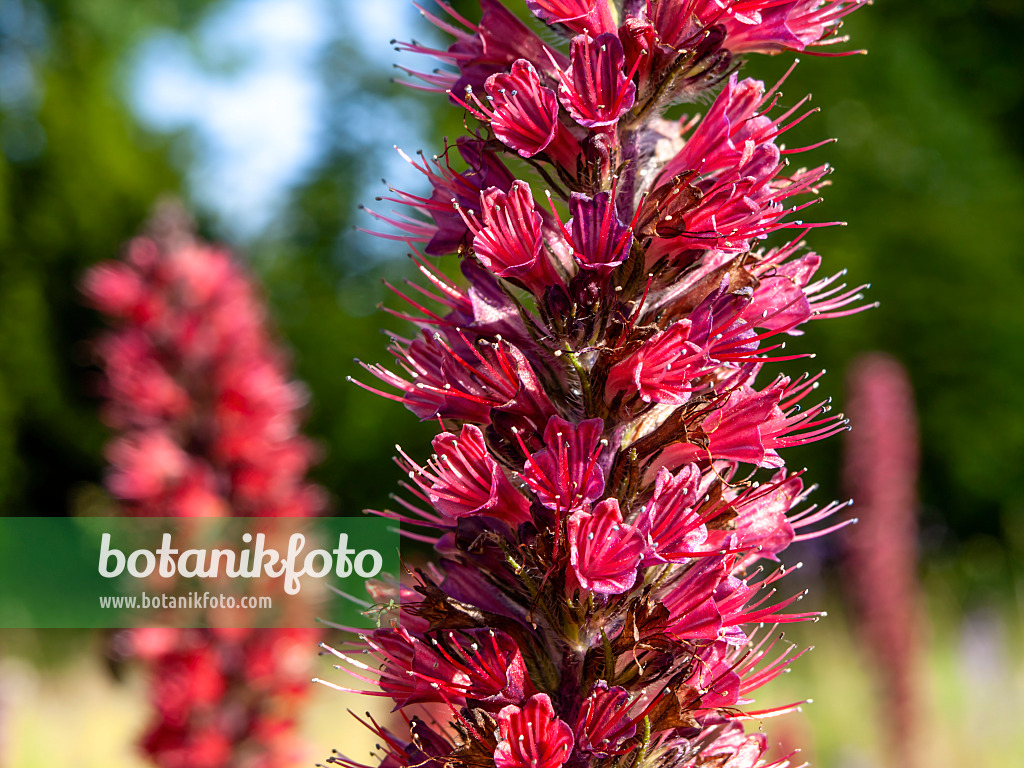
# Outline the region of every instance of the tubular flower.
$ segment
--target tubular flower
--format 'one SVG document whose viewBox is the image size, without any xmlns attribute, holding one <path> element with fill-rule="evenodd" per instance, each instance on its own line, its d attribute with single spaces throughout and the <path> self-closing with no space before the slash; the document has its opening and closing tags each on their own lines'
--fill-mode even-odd
<svg viewBox="0 0 1024 768">
<path fill-rule="evenodd" d="M 572 217 L 568 224 L 568 231 L 563 229 L 568 244 L 576 261 L 581 268 L 593 270 L 606 275 L 625 261 L 632 241 L 632 231 L 617 219 L 610 193 L 602 191 L 592 198 L 573 192 L 568 206 Z"/>
<path fill-rule="evenodd" d="M 593 39 L 584 34 L 572 39 L 569 70 L 560 74 L 561 85 L 558 98 L 578 125 L 590 128 L 614 125 L 634 104 L 636 88 L 631 79 L 623 70 L 625 59 L 621 42 L 615 34 L 605 33 Z"/>
<path fill-rule="evenodd" d="M 516 180 L 508 193 L 493 187 L 482 192 L 480 198 L 481 220 L 477 221 L 470 213 L 466 218 L 467 225 L 474 234 L 473 249 L 483 266 L 499 277 L 516 280 L 535 290 L 558 284 L 560 279 L 545 251 L 542 229 L 543 217 L 537 209 L 528 184 Z"/>
<path fill-rule="evenodd" d="M 452 94 L 452 98 L 464 106 L 478 119 L 488 122 L 499 140 L 525 158 L 533 157 L 544 151 L 558 165 L 567 167 L 574 163 L 579 151 L 578 142 L 559 121 L 559 106 L 554 91 L 541 85 L 540 77 L 535 67 L 525 59 L 518 59 L 512 65 L 510 73 L 501 73 L 490 76 L 485 83 L 487 105 L 467 87 L 465 101 Z"/>
<path fill-rule="evenodd" d="M 429 17 L 456 40 L 445 52 L 405 47 L 440 58 L 448 68 L 425 78 L 476 121 L 464 172 L 439 161 L 422 164 L 436 191 L 429 199 L 393 195 L 410 213 L 393 219 L 396 239 L 429 245 L 412 257 L 428 284 L 417 297 L 395 290 L 416 333 L 393 339 L 394 368 L 363 366 L 387 386 L 378 392 L 441 427 L 429 458 L 401 450 L 405 495 L 379 514 L 402 522 L 405 536 L 434 546 L 437 560 L 375 594 L 381 628 L 329 648 L 347 677 L 325 686 L 392 699 L 410 729 L 399 735 L 367 723 L 381 738 L 379 761 L 390 768 L 440 764 L 456 768 L 761 767 L 767 740 L 744 732 L 742 720 L 790 709 L 750 710 L 758 688 L 787 669 L 802 652 L 782 643 L 775 626 L 821 616 L 795 607 L 805 594 L 785 591 L 783 554 L 790 543 L 834 532 L 830 518 L 842 505 L 809 505 L 802 474 L 785 469 L 785 448 L 821 440 L 847 427 L 827 398 L 805 405 L 822 375 L 761 377 L 766 366 L 813 356 L 783 351 L 812 319 L 836 318 L 863 310 L 861 287 L 848 288 L 839 272 L 818 277 L 822 257 L 804 249 L 804 236 L 816 226 L 793 219 L 808 203 L 789 200 L 818 190 L 828 169 L 785 171 L 787 155 L 819 146 L 786 149 L 779 137 L 799 119 L 800 104 L 776 114 L 776 88 L 736 76 L 734 53 L 802 48 L 833 41 L 838 19 L 862 2 L 534 1 L 527 7 L 555 33 L 542 41 L 490 0 L 477 26 L 450 10 Z M 708 113 L 673 126 L 661 116 L 673 101 L 701 99 Z M 459 257 L 464 281 L 449 277 L 428 260 L 442 245 Z M 422 721 L 420 706 L 448 712 L 448 723 Z M 759 246 L 777 230 L 797 227 L 795 239 Z M 153 408 L 175 408 L 175 392 L 165 387 Z M 330 762 L 362 768 L 337 755 Z"/>
<path fill-rule="evenodd" d="M 542 505 L 553 510 L 575 510 L 584 504 L 599 499 L 604 489 L 604 474 L 597 462 L 601 449 L 600 443 L 603 423 L 595 418 L 575 425 L 559 417 L 552 417 L 546 426 L 543 437 L 545 448 L 532 455 L 523 473 L 523 478 L 533 491 Z"/>
<path fill-rule="evenodd" d="M 316 515 L 325 505 L 322 491 L 304 480 L 315 455 L 314 446 L 299 434 L 300 413 L 307 399 L 301 386 L 290 379 L 283 355 L 272 340 L 255 284 L 227 252 L 196 241 L 171 210 L 154 222 L 164 233 L 132 241 L 123 261 L 97 265 L 85 276 L 84 291 L 89 301 L 108 316 L 115 328 L 95 345 L 105 374 L 106 420 L 121 433 L 107 446 L 107 487 L 125 515 L 202 517 L 227 515 L 271 517 Z M 317 629 L 138 629 L 126 633 L 118 639 L 123 654 L 143 662 L 149 672 L 152 713 L 141 747 L 154 764 L 163 768 L 222 768 L 258 764 L 267 768 L 290 765 L 302 757 L 293 722 L 302 702 Z"/>
<path fill-rule="evenodd" d="M 455 520 L 468 516 L 485 515 L 516 525 L 530 520 L 528 500 L 521 494 L 517 493 L 501 468 L 488 452 L 482 431 L 474 425 L 465 424 L 459 436 L 445 432 L 433 439 L 435 452 L 426 469 L 407 458 L 403 464 L 431 505 L 445 517 Z"/>
<path fill-rule="evenodd" d="M 502 709 L 498 716 L 501 738 L 493 756 L 497 768 L 559 768 L 568 760 L 573 742 L 572 731 L 568 725 L 556 717 L 548 694 L 536 694 L 522 708 L 512 705 Z"/>
<path fill-rule="evenodd" d="M 571 577 L 569 584 L 597 594 L 608 595 L 621 594 L 633 586 L 636 580 L 637 570 L 643 551 L 642 541 L 635 527 L 623 523 L 621 512 L 616 499 L 607 499 L 595 506 L 591 512 L 577 511 L 567 521 L 567 538 L 570 548 Z"/>
<path fill-rule="evenodd" d="M 531 11 L 541 19 L 550 24 L 561 23 L 574 32 L 596 34 L 607 32 L 615 32 L 615 24 L 610 5 L 602 0 L 527 0 L 527 4 Z"/>
</svg>

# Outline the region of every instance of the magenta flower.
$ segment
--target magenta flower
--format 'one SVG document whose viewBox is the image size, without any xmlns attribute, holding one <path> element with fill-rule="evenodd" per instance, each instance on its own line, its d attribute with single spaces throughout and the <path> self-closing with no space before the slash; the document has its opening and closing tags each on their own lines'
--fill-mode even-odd
<svg viewBox="0 0 1024 768">
<path fill-rule="evenodd" d="M 800 119 L 783 124 L 803 102 L 773 120 L 760 112 L 775 89 L 766 92 L 763 83 L 748 78 L 740 82 L 734 73 L 708 112 L 685 142 L 681 151 L 662 168 L 655 190 L 680 188 L 687 192 L 686 206 L 677 209 L 670 225 L 661 227 L 662 241 L 648 254 L 648 260 L 663 256 L 671 257 L 694 247 L 714 248 L 724 257 L 749 249 L 752 243 L 781 228 L 804 226 L 802 221 L 783 221 L 788 215 L 798 212 L 814 201 L 787 207 L 784 201 L 795 196 L 816 193 L 829 168 L 825 165 L 783 176 L 782 151 L 775 141 L 778 135 Z"/>
<path fill-rule="evenodd" d="M 427 74 L 406 70 L 425 84 L 416 86 L 427 90 L 448 91 L 462 94 L 466 89 L 481 90 L 490 76 L 507 70 L 516 60 L 525 59 L 546 72 L 552 67 L 548 56 L 553 54 L 558 67 L 565 58 L 550 51 L 539 38 L 498 0 L 480 0 L 483 11 L 481 21 L 476 26 L 458 14 L 447 4 L 440 5 L 456 24 L 424 11 L 424 16 L 439 28 L 456 38 L 446 51 L 431 49 L 414 42 L 398 44 L 400 50 L 433 56 L 445 64 L 457 68 L 457 72 L 446 70 L 434 70 Z"/>
<path fill-rule="evenodd" d="M 547 286 L 560 284 L 560 279 L 545 250 L 542 229 L 543 217 L 536 208 L 529 184 L 516 180 L 508 193 L 493 187 L 484 191 L 480 197 L 481 219 L 477 219 L 473 212 L 463 212 L 469 229 L 474 233 L 473 244 L 474 252 L 484 267 L 499 277 L 513 279 L 535 292 L 542 292 Z"/>
<path fill-rule="evenodd" d="M 632 241 L 632 231 L 619 221 L 614 209 L 611 194 L 607 192 L 600 192 L 592 198 L 575 192 L 570 196 L 569 209 L 572 217 L 568 224 L 568 229 L 563 231 L 574 258 L 581 268 L 593 270 L 605 276 L 624 262 L 628 255 Z"/>
<path fill-rule="evenodd" d="M 374 233 L 386 238 L 426 244 L 424 249 L 427 254 L 436 256 L 456 251 L 472 242 L 472 235 L 457 207 L 471 209 L 478 205 L 481 192 L 489 187 L 496 187 L 504 191 L 511 189 L 514 178 L 498 157 L 481 143 L 461 136 L 456 145 L 459 154 L 469 167 L 460 173 L 451 167 L 448 147 L 443 156 L 417 162 L 402 153 L 406 160 L 427 177 L 433 191 L 430 197 L 426 198 L 392 189 L 395 196 L 380 199 L 406 206 L 430 218 L 430 222 L 401 213 L 383 214 L 367 209 L 372 216 L 398 230 L 398 234 Z"/>
<path fill-rule="evenodd" d="M 822 258 L 804 249 L 801 210 L 813 202 L 828 166 L 788 172 L 785 156 L 820 146 L 784 148 L 780 136 L 803 117 L 802 103 L 776 111 L 776 89 L 735 75 L 736 53 L 802 48 L 834 41 L 837 20 L 860 2 L 530 0 L 529 9 L 552 28 L 544 43 L 491 0 L 475 26 L 442 5 L 451 20 L 429 17 L 456 41 L 444 52 L 405 46 L 440 59 L 443 68 L 421 78 L 461 107 L 474 137 L 457 144 L 470 168 L 454 171 L 445 158 L 419 165 L 434 186 L 429 199 L 392 193 L 408 213 L 389 216 L 395 239 L 428 244 L 412 256 L 429 286 L 412 295 L 395 289 L 416 332 L 392 342 L 395 367 L 364 366 L 388 386 L 379 392 L 441 427 L 431 457 L 421 464 L 401 452 L 407 496 L 377 513 L 400 522 L 405 536 L 433 546 L 438 559 L 373 594 L 381 627 L 331 648 L 351 677 L 370 695 L 391 698 L 409 727 L 401 736 L 368 722 L 381 741 L 378 758 L 388 768 L 436 765 L 510 768 L 661 765 L 688 768 L 763 766 L 767 740 L 744 732 L 742 722 L 790 709 L 752 710 L 759 688 L 783 672 L 802 652 L 780 642 L 777 625 L 818 619 L 819 612 L 796 610 L 803 593 L 786 592 L 782 556 L 789 543 L 826 534 L 845 524 L 827 522 L 842 505 L 808 503 L 802 475 L 785 469 L 785 449 L 823 439 L 847 427 L 826 398 L 806 404 L 822 374 L 771 378 L 762 369 L 813 355 L 783 350 L 811 319 L 838 318 L 867 308 L 838 273 L 817 277 Z M 706 116 L 669 124 L 663 111 L 677 101 L 710 103 Z M 443 252 L 460 258 L 462 280 L 428 260 Z M 786 227 L 801 230 L 790 242 L 763 243 Z M 153 407 L 174 407 L 170 391 Z M 330 762 L 363 768 L 345 757 Z"/>
<path fill-rule="evenodd" d="M 707 554 L 715 550 L 705 546 L 709 536 L 706 517 L 700 514 L 698 502 L 701 474 L 696 464 L 688 464 L 674 476 L 666 470 L 658 472 L 653 495 L 650 501 L 641 511 L 637 521 L 638 529 L 646 541 L 645 565 L 669 562 L 685 562 L 696 555 Z"/>
<path fill-rule="evenodd" d="M 571 511 L 599 498 L 604 490 L 604 476 L 598 461 L 602 449 L 601 438 L 603 423 L 595 418 L 575 425 L 554 415 L 546 425 L 543 437 L 545 447 L 531 456 L 522 475 L 543 506 L 556 511 Z"/>
<path fill-rule="evenodd" d="M 550 24 L 558 23 L 577 33 L 588 33 L 592 35 L 603 33 L 615 33 L 616 27 L 609 3 L 599 0 L 527 0 L 527 4 L 531 11 L 541 19 Z"/>
<path fill-rule="evenodd" d="M 793 407 L 814 389 L 817 377 L 792 382 L 784 376 L 760 393 L 744 384 L 723 396 L 723 404 L 708 413 L 702 424 L 706 445 L 695 443 L 681 443 L 667 447 L 659 459 L 659 465 L 674 467 L 703 458 L 750 463 L 757 466 L 777 468 L 784 464 L 776 449 L 822 440 L 847 428 L 843 414 L 817 419 L 830 409 L 829 400 L 822 401 L 804 411 L 794 411 Z"/>
<path fill-rule="evenodd" d="M 721 25 L 725 33 L 724 47 L 733 53 L 750 52 L 772 53 L 787 49 L 800 51 L 810 46 L 826 45 L 845 41 L 835 34 L 843 17 L 865 4 L 868 0 L 792 0 L 788 2 L 774 2 L 766 0 L 647 0 L 647 13 L 657 30 L 662 46 L 679 47 L 713 25 Z"/>
<path fill-rule="evenodd" d="M 576 511 L 568 519 L 566 527 L 570 553 L 569 561 L 572 568 L 570 586 L 578 585 L 581 589 L 602 595 L 616 595 L 628 591 L 636 582 L 637 569 L 643 554 L 643 540 L 635 527 L 624 522 L 616 499 L 606 499 L 595 506 L 591 512 Z"/>
<path fill-rule="evenodd" d="M 606 681 L 598 679 L 581 706 L 575 729 L 575 737 L 577 748 L 583 753 L 588 753 L 596 757 L 610 757 L 619 754 L 623 742 L 633 737 L 636 732 L 636 720 L 630 714 L 630 695 L 626 689 L 618 686 L 609 687 Z"/>
<path fill-rule="evenodd" d="M 630 78 L 623 70 L 625 59 L 621 42 L 615 34 L 605 33 L 593 38 L 585 34 L 573 38 L 571 45 L 570 68 L 560 75 L 559 99 L 576 123 L 588 128 L 598 128 L 612 125 L 634 105 L 636 89 Z"/>
<path fill-rule="evenodd" d="M 406 457 L 403 464 L 429 503 L 443 516 L 455 520 L 465 517 L 484 515 L 515 525 L 531 520 L 528 502 L 524 496 L 516 492 L 504 472 L 487 451 L 483 433 L 475 425 L 465 424 L 459 436 L 449 433 L 442 433 L 433 439 L 434 456 L 429 460 L 427 468 L 421 467 Z"/>
<path fill-rule="evenodd" d="M 512 65 L 510 74 L 501 73 L 490 76 L 485 82 L 486 104 L 467 88 L 465 102 L 453 94 L 453 98 L 469 110 L 475 117 L 489 123 L 497 138 L 504 144 L 528 159 L 544 152 L 560 167 L 572 169 L 580 152 L 578 142 L 559 121 L 559 104 L 554 91 L 541 85 L 540 77 L 535 67 L 526 59 L 518 59 Z"/>
<path fill-rule="evenodd" d="M 487 79 L 485 89 L 489 100 L 492 104 L 491 123 L 497 137 L 507 146 L 517 151 L 524 157 L 531 157 L 542 151 L 554 140 L 559 128 L 557 98 L 552 90 L 541 86 L 539 76 L 535 68 L 526 59 L 520 59 L 513 63 L 510 74 L 496 74 Z"/>
<path fill-rule="evenodd" d="M 572 730 L 567 724 L 556 717 L 548 694 L 533 695 L 522 708 L 513 705 L 503 708 L 498 715 L 498 721 L 501 739 L 494 753 L 494 760 L 497 768 L 559 768 L 568 760 L 573 744 Z"/>
<path fill-rule="evenodd" d="M 533 690 L 521 654 L 512 639 L 504 633 L 491 630 L 415 634 L 404 628 L 378 631 L 367 643 L 367 656 L 380 662 L 380 694 L 392 698 L 400 706 L 432 702 L 443 703 L 472 698 L 496 710 L 511 701 L 521 701 Z M 357 670 L 370 672 L 371 668 L 361 661 L 331 648 L 334 654 Z"/>
<path fill-rule="evenodd" d="M 692 320 L 685 319 L 664 331 L 657 331 L 634 353 L 614 366 L 609 373 L 608 392 L 612 397 L 635 393 L 646 402 L 680 405 L 689 400 L 694 389 L 688 385 L 712 364 L 702 346 L 708 339 L 699 339 L 701 345 L 691 340 Z"/>
</svg>

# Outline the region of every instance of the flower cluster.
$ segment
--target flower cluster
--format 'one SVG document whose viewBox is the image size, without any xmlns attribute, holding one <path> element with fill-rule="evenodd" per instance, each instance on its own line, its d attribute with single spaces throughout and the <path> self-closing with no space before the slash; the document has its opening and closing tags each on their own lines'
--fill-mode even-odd
<svg viewBox="0 0 1024 768">
<path fill-rule="evenodd" d="M 152 678 L 153 719 L 142 741 L 142 749 L 162 768 L 275 768 L 295 765 L 302 755 L 294 735 L 294 718 L 308 691 L 309 649 L 319 633 L 315 630 L 293 629 L 256 630 L 244 628 L 231 629 L 181 630 L 152 628 L 136 630 L 126 636 L 129 646 L 124 651 L 147 664 Z"/>
<path fill-rule="evenodd" d="M 129 244 L 124 261 L 96 265 L 85 278 L 85 296 L 117 326 L 96 345 L 104 371 L 107 420 L 120 434 L 107 448 L 111 467 L 106 486 L 119 501 L 124 514 L 142 516 L 304 516 L 319 513 L 325 501 L 321 490 L 304 479 L 315 453 L 312 444 L 299 434 L 299 411 L 306 399 L 301 386 L 290 380 L 283 356 L 268 334 L 265 311 L 254 284 L 228 252 L 195 241 L 174 211 L 164 211 L 160 236 L 140 238 Z M 299 751 L 292 722 L 305 690 L 318 631 L 301 629 L 138 629 L 121 636 L 119 653 L 143 661 L 150 676 L 153 713 L 141 747 L 159 768 L 275 768 L 294 764 Z"/>
<path fill-rule="evenodd" d="M 120 435 L 106 448 L 111 471 L 106 484 L 128 514 L 159 516 L 303 516 L 317 513 L 323 504 L 322 492 L 304 480 L 315 455 L 314 445 L 299 434 L 300 411 L 308 398 L 303 387 L 288 377 L 285 359 L 268 334 L 266 312 L 253 283 L 228 252 L 192 240 L 183 230 L 162 238 L 138 238 L 129 244 L 124 260 L 97 265 L 87 274 L 83 288 L 90 303 L 110 318 L 117 328 L 98 341 L 97 349 L 105 374 L 106 420 Z"/>
<path fill-rule="evenodd" d="M 400 48 L 436 56 L 447 67 L 418 75 L 427 89 L 444 90 L 476 126 L 438 157 L 413 161 L 432 186 L 429 196 L 391 192 L 401 212 L 372 214 L 391 228 L 384 235 L 407 242 L 428 286 L 401 293 L 417 333 L 392 339 L 395 366 L 364 366 L 380 383 L 362 385 L 441 425 L 428 459 L 402 452 L 397 461 L 408 476 L 400 509 L 380 511 L 435 548 L 441 560 L 414 573 L 408 583 L 373 586 L 380 604 L 398 605 L 376 630 L 329 649 L 344 670 L 402 713 L 408 732 L 369 720 L 387 768 L 433 765 L 550 768 L 585 766 L 750 767 L 763 764 L 767 738 L 744 732 L 742 721 L 779 712 L 751 709 L 753 691 L 785 670 L 799 652 L 783 641 L 776 625 L 818 618 L 795 607 L 802 594 L 786 594 L 779 555 L 791 542 L 828 533 L 835 506 L 808 507 L 802 474 L 786 469 L 780 450 L 842 432 L 847 421 L 814 395 L 820 375 L 762 377 L 764 365 L 813 356 L 782 352 L 805 322 L 859 312 L 860 288 L 847 288 L 838 275 L 818 276 L 821 258 L 804 248 L 800 210 L 813 203 L 829 167 L 791 170 L 787 157 L 813 147 L 785 148 L 781 135 L 805 116 L 800 103 L 782 109 L 779 90 L 737 75 L 737 53 L 807 48 L 834 41 L 838 19 L 863 3 L 826 0 L 800 2 L 532 0 L 527 5 L 566 42 L 549 45 L 495 0 L 484 0 L 482 20 L 475 25 L 448 8 L 429 19 L 456 38 L 444 52 L 409 43 Z M 721 85 L 705 115 L 669 122 L 663 108 L 707 93 Z M 465 281 L 452 280 L 428 258 L 457 252 Z M 790 228 L 798 234 L 772 249 L 761 244 L 771 233 Z M 338 754 L 331 761 L 353 768 L 360 764 Z"/>
</svg>

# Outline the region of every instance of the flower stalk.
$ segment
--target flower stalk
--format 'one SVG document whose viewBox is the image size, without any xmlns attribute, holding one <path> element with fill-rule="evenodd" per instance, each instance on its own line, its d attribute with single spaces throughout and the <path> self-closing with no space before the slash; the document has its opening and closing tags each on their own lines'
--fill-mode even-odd
<svg viewBox="0 0 1024 768">
<path fill-rule="evenodd" d="M 773 377 L 762 368 L 814 355 L 784 350 L 805 323 L 865 310 L 861 289 L 841 282 L 842 273 L 819 277 L 820 257 L 805 248 L 805 235 L 819 225 L 802 219 L 825 185 L 831 167 L 789 168 L 790 157 L 820 146 L 786 148 L 783 134 L 809 114 L 801 101 L 785 108 L 779 89 L 738 75 L 741 54 L 813 50 L 838 41 L 839 19 L 865 3 L 858 0 L 795 0 L 791 2 L 546 0 L 526 3 L 551 34 L 540 36 L 496 0 L 483 0 L 481 22 L 471 23 L 446 4 L 423 14 L 455 41 L 444 50 L 403 42 L 398 49 L 433 56 L 443 66 L 412 76 L 465 111 L 470 130 L 439 156 L 414 162 L 432 187 L 428 197 L 395 191 L 388 199 L 401 210 L 371 213 L 393 239 L 405 241 L 426 284 L 415 299 L 397 290 L 417 331 L 392 340 L 393 366 L 366 364 L 363 386 L 440 425 L 430 458 L 419 462 L 403 451 L 398 462 L 408 477 L 396 508 L 375 511 L 402 524 L 407 536 L 433 544 L 438 559 L 400 582 L 372 584 L 376 602 L 395 606 L 378 629 L 326 649 L 350 678 L 325 685 L 392 700 L 400 725 L 368 724 L 381 739 L 374 765 L 413 766 L 750 768 L 763 765 L 768 738 L 743 726 L 796 707 L 755 710 L 753 694 L 803 653 L 785 641 L 780 625 L 820 618 L 786 590 L 780 555 L 791 542 L 830 533 L 838 505 L 808 506 L 802 473 L 786 469 L 783 450 L 845 431 L 847 420 L 816 394 L 821 374 Z M 666 120 L 666 107 L 700 100 L 711 103 L 705 114 Z M 458 253 L 463 279 L 451 279 L 430 259 Z M 361 768 L 355 759 L 336 755 L 329 762 Z"/>
</svg>

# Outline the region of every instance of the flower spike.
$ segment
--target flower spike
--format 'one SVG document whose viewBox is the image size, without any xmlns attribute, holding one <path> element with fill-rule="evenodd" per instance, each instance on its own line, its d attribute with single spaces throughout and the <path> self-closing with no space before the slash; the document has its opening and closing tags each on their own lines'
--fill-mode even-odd
<svg viewBox="0 0 1024 768">
<path fill-rule="evenodd" d="M 400 213 L 375 213 L 386 237 L 408 242 L 426 286 L 393 288 L 418 333 L 392 339 L 395 367 L 363 366 L 392 390 L 378 392 L 441 426 L 430 457 L 420 462 L 399 448 L 405 495 L 381 515 L 408 525 L 407 537 L 434 546 L 437 561 L 411 575 L 391 623 L 338 650 L 341 666 L 370 695 L 392 700 L 408 725 L 408 735 L 374 729 L 386 768 L 616 768 L 787 768 L 789 757 L 766 764 L 767 737 L 744 732 L 745 721 L 782 715 L 799 705 L 754 710 L 757 691 L 801 656 L 772 627 L 822 617 L 796 605 L 806 594 L 785 588 L 787 546 L 846 525 L 830 519 L 843 505 L 810 505 L 802 474 L 785 468 L 787 448 L 824 439 L 848 427 L 826 397 L 809 400 L 822 375 L 790 377 L 762 370 L 814 355 L 800 346 L 806 322 L 843 317 L 869 307 L 842 272 L 818 275 L 823 259 L 803 246 L 809 232 L 826 224 L 802 220 L 826 185 L 831 166 L 790 167 L 790 161 L 829 142 L 786 148 L 783 134 L 813 113 L 800 99 L 783 109 L 779 86 L 739 76 L 740 54 L 811 49 L 837 41 L 838 22 L 865 0 L 528 0 L 527 7 L 552 33 L 539 37 L 495 0 L 484 0 L 478 25 L 446 6 L 427 17 L 454 40 L 446 50 L 399 46 L 441 59 L 443 69 L 419 77 L 424 87 L 441 89 L 478 124 L 435 160 L 414 162 L 431 184 L 429 197 L 389 191 Z M 674 125 L 662 114 L 679 101 L 710 104 L 703 116 L 690 112 Z M 154 390 L 154 408 L 176 408 L 173 388 Z M 432 257 L 459 258 L 462 278 L 455 278 Z M 169 452 L 153 473 L 180 471 Z M 419 720 L 428 709 L 446 723 Z"/>
</svg>

